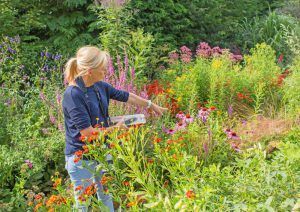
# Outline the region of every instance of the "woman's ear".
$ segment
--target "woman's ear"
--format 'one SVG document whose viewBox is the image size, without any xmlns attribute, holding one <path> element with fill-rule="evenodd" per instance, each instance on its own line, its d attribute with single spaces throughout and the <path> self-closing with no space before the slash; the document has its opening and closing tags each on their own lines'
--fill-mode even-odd
<svg viewBox="0 0 300 212">
<path fill-rule="evenodd" d="M 89 76 L 91 76 L 92 72 L 91 68 L 90 70 L 87 71 Z"/>
</svg>

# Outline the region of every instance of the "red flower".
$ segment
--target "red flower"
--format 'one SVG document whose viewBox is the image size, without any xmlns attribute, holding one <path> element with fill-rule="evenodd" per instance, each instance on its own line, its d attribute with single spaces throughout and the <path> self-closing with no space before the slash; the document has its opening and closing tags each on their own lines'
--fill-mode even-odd
<svg viewBox="0 0 300 212">
<path fill-rule="evenodd" d="M 74 163 L 78 163 L 81 158 L 78 158 L 78 157 L 74 159 Z"/>
<path fill-rule="evenodd" d="M 152 158 L 148 158 L 147 161 L 150 165 L 151 164 L 155 162 L 154 161 Z"/>
<path fill-rule="evenodd" d="M 190 190 L 186 192 L 186 197 L 190 199 L 195 198 L 195 193 L 191 190 Z"/>
<path fill-rule="evenodd" d="M 34 200 L 38 200 L 42 199 L 42 195 L 38 194 L 37 195 L 36 194 L 34 198 L 36 199 Z"/>
<path fill-rule="evenodd" d="M 160 138 L 155 138 L 153 142 L 154 143 L 159 143 L 163 140 Z"/>
</svg>

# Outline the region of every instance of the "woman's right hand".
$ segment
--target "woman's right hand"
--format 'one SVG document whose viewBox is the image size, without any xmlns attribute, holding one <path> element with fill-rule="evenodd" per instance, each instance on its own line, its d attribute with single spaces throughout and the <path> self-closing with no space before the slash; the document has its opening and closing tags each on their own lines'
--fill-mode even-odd
<svg viewBox="0 0 300 212">
<path fill-rule="evenodd" d="M 116 127 L 119 129 L 123 130 L 127 130 L 128 128 L 125 123 L 124 119 L 123 119 L 120 121 L 115 125 L 113 126 Z"/>
</svg>

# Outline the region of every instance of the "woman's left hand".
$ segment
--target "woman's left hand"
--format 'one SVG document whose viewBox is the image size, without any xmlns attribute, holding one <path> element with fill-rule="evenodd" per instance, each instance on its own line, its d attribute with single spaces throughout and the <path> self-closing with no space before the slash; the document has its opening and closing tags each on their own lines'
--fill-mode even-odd
<svg viewBox="0 0 300 212">
<path fill-rule="evenodd" d="M 152 104 L 150 108 L 151 109 L 160 116 L 162 116 L 164 112 L 165 112 L 169 109 L 168 108 L 164 108 L 157 105 L 153 103 Z"/>
</svg>

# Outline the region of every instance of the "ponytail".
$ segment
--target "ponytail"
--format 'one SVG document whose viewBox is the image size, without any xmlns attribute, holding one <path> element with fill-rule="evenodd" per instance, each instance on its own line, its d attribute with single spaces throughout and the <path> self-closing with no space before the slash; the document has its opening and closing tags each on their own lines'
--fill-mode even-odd
<svg viewBox="0 0 300 212">
<path fill-rule="evenodd" d="M 73 81 L 74 81 L 78 74 L 77 63 L 77 59 L 78 58 L 74 57 L 70 59 L 69 60 L 66 64 L 65 69 L 64 75 L 65 73 L 65 80 L 69 83 Z"/>
</svg>

